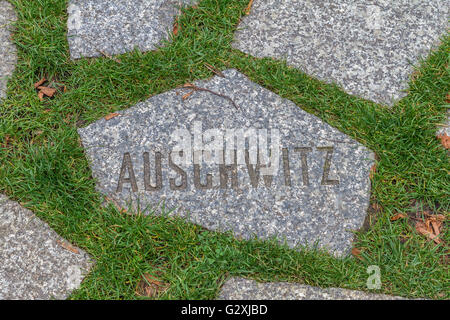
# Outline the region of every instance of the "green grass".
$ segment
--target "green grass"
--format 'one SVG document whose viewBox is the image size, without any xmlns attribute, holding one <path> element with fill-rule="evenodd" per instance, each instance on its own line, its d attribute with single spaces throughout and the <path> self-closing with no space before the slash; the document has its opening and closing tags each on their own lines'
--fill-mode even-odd
<svg viewBox="0 0 450 320">
<path fill-rule="evenodd" d="M 60 234 L 91 254 L 98 263 L 78 290 L 71 295 L 72 299 L 136 299 L 135 288 L 143 273 L 156 273 L 171 286 L 159 299 L 213 299 L 227 276 L 244 276 L 260 280 L 285 280 L 326 287 L 330 286 L 366 290 L 367 267 L 373 264 L 381 266 L 382 288 L 376 292 L 412 297 L 449 298 L 448 245 L 436 246 L 415 232 L 413 227 L 405 220 L 389 221 L 395 213 L 426 209 L 449 216 L 449 164 L 447 152 L 435 137 L 436 124 L 445 122 L 446 95 L 450 90 L 450 76 L 448 68 L 450 36 L 443 37 L 441 46 L 418 66 L 407 96 L 391 108 L 348 95 L 336 86 L 327 84 L 314 79 L 280 61 L 253 58 L 231 48 L 232 35 L 249 0 L 203 0 L 196 9 L 186 9 L 179 21 L 181 29 L 176 37 L 157 51 L 145 53 L 134 52 L 118 56 L 120 63 L 108 58 L 70 60 L 66 38 L 66 0 L 9 0 L 15 5 L 18 16 L 14 40 L 18 47 L 19 60 L 15 73 L 8 86 L 8 97 L 0 106 L 0 144 L 8 139 L 8 145 L 0 149 L 0 191 L 32 210 Z M 361 249 L 363 260 L 351 258 L 337 259 L 323 251 L 303 248 L 297 251 L 277 245 L 275 241 L 238 241 L 229 234 L 211 232 L 176 218 L 123 214 L 113 206 L 103 207 L 101 196 L 95 191 L 94 184 L 76 129 L 86 125 L 113 111 L 126 108 L 151 96 L 191 81 L 213 76 L 203 64 L 208 63 L 219 69 L 236 68 L 254 81 L 297 104 L 372 149 L 378 157 L 377 170 L 372 180 L 371 206 L 380 208 L 371 215 L 372 224 L 367 232 L 358 234 L 355 246 Z M 66 93 L 58 93 L 54 99 L 39 100 L 32 85 L 44 76 L 68 87 Z M 442 238 L 448 243 L 449 237 L 447 228 Z"/>
</svg>

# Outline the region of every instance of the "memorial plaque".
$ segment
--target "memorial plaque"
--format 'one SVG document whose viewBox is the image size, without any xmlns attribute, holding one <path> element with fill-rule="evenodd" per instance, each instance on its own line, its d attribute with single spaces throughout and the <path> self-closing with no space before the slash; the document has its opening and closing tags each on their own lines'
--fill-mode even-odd
<svg viewBox="0 0 450 320">
<path fill-rule="evenodd" d="M 10 77 L 14 70 L 17 59 L 16 49 L 11 39 L 11 23 L 16 20 L 16 16 L 12 5 L 6 1 L 0 1 L 0 99 L 5 97 L 6 93 L 7 83 L 8 77 Z"/>
<path fill-rule="evenodd" d="M 450 0 L 397 0 L 393 1 L 381 0 L 290 0 L 286 1 L 270 0 L 255 0 L 249 15 L 243 18 L 235 35 L 234 47 L 244 52 L 257 57 L 272 57 L 286 60 L 288 64 L 322 80 L 337 83 L 349 93 L 380 103 L 391 104 L 401 97 L 405 96 L 409 78 L 420 58 L 425 58 L 432 47 L 439 44 L 439 38 L 447 32 L 450 4 Z"/>
<path fill-rule="evenodd" d="M 339 255 L 347 253 L 352 245 L 352 231 L 362 227 L 369 201 L 370 189 L 369 171 L 372 164 L 373 154 L 360 144 L 289 101 L 254 83 L 235 69 L 223 71 L 225 77 L 216 77 L 157 95 L 126 110 L 120 111 L 118 116 L 109 120 L 103 119 L 79 130 L 99 191 L 123 205 L 139 203 L 141 208 L 149 206 L 157 210 L 162 206 L 192 222 L 213 230 L 231 230 L 234 235 L 248 239 L 255 235 L 263 240 L 273 236 L 292 245 L 317 242 Z"/>
<path fill-rule="evenodd" d="M 131 51 L 137 48 L 143 51 L 155 50 L 162 40 L 168 38 L 168 34 L 172 31 L 176 15 L 180 13 L 181 6 L 195 4 L 195 0 L 100 0 L 70 0 L 68 8 L 68 41 L 72 59 L 109 55 L 120 54 Z"/>
</svg>

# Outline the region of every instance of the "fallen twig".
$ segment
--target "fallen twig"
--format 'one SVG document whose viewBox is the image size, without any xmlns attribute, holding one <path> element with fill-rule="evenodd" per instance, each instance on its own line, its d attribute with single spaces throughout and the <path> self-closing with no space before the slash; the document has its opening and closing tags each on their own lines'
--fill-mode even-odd
<svg viewBox="0 0 450 320">
<path fill-rule="evenodd" d="M 239 108 L 236 104 L 231 98 L 227 96 L 213 91 L 209 89 L 203 88 L 198 87 L 192 84 L 188 83 L 183 86 L 185 88 L 191 89 L 195 91 L 201 91 L 208 92 L 226 99 L 230 101 L 237 110 L 239 110 Z"/>
<path fill-rule="evenodd" d="M 218 76 L 225 78 L 225 75 L 220 71 L 215 68 L 211 65 L 207 63 L 204 63 L 205 67 L 212 72 Z"/>
</svg>

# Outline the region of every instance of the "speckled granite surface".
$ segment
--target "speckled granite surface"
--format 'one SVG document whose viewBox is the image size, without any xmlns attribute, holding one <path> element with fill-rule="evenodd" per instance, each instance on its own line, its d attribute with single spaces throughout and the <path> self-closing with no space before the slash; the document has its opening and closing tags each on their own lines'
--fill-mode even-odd
<svg viewBox="0 0 450 320">
<path fill-rule="evenodd" d="M 322 288 L 293 283 L 281 282 L 261 283 L 251 280 L 240 278 L 230 278 L 223 286 L 219 294 L 218 300 L 395 300 L 404 299 L 400 297 L 369 293 L 361 291 L 350 290 L 339 288 Z"/>
<path fill-rule="evenodd" d="M 63 247 L 67 242 L 53 231 L 49 226 L 39 219 L 30 211 L 21 207 L 18 203 L 8 200 L 6 196 L 0 194 L 0 299 L 14 300 L 55 299 L 65 299 L 73 289 L 78 287 L 83 275 L 88 271 L 92 264 L 87 254 L 80 249 L 76 249 L 78 254 Z"/>
<path fill-rule="evenodd" d="M 305 72 L 322 80 L 336 82 L 349 93 L 384 104 L 392 104 L 393 101 L 407 94 L 401 90 L 407 89 L 407 82 L 419 57 L 425 57 L 441 35 L 445 34 L 448 24 L 450 1 L 446 0 L 323 0 L 291 0 L 287 1 L 269 0 L 255 0 L 249 16 L 244 17 L 235 35 L 234 47 L 244 52 L 257 57 L 273 57 L 287 60 L 288 64 L 299 68 Z"/>
<path fill-rule="evenodd" d="M 13 6 L 9 2 L 1 0 L 0 3 L 0 99 L 5 97 L 6 94 L 7 82 L 8 77 L 12 75 L 16 62 L 17 62 L 16 49 L 10 38 L 11 38 L 11 22 L 15 21 L 16 17 Z"/>
<path fill-rule="evenodd" d="M 173 213 L 212 230 L 231 230 L 237 237 L 250 238 L 253 234 L 264 240 L 274 235 L 291 245 L 318 242 L 338 255 L 349 253 L 353 237 L 351 231 L 362 227 L 369 201 L 370 187 L 369 173 L 373 158 L 373 154 L 357 142 L 313 116 L 302 110 L 293 103 L 254 83 L 236 70 L 225 70 L 225 78 L 217 76 L 209 80 L 195 82 L 197 86 L 215 92 L 196 91 L 186 98 L 190 90 L 185 88 L 176 89 L 157 95 L 126 110 L 120 111 L 118 116 L 109 120 L 102 119 L 84 128 L 78 130 L 100 192 L 125 205 L 129 201 L 140 200 L 141 208 L 148 204 L 155 206 L 164 203 L 166 208 L 177 209 Z M 199 131 L 196 122 L 203 130 L 218 129 L 220 133 L 230 129 L 249 128 L 273 130 L 279 130 L 280 138 L 279 151 L 279 168 L 276 174 L 264 177 L 254 172 L 258 170 L 255 165 L 238 164 L 234 170 L 222 172 L 219 165 L 202 163 L 196 173 L 195 166 L 177 162 L 177 166 L 171 165 L 168 155 L 176 144 L 170 135 L 176 130 L 183 129 L 187 130 L 188 141 L 192 141 L 192 134 Z M 230 100 L 236 104 L 238 111 Z"/>
<path fill-rule="evenodd" d="M 162 40 L 168 38 L 168 31 L 172 31 L 175 16 L 180 12 L 180 6 L 194 4 L 195 0 L 74 0 L 70 0 L 68 8 L 68 39 L 71 56 L 74 60 L 75 58 L 101 56 L 102 52 L 110 55 L 119 54 L 131 51 L 136 47 L 143 51 L 155 50 Z"/>
</svg>

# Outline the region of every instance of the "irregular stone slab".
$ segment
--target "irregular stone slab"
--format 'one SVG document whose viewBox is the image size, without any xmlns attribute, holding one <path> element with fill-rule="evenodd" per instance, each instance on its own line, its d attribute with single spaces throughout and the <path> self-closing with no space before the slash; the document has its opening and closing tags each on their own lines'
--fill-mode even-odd
<svg viewBox="0 0 450 320">
<path fill-rule="evenodd" d="M 14 300 L 49 299 L 66 299 L 73 289 L 78 288 L 85 273 L 87 273 L 92 264 L 88 255 L 82 250 L 71 246 L 45 223 L 39 219 L 30 211 L 22 207 L 17 203 L 7 199 L 5 195 L 0 195 L 0 299 Z"/>
<path fill-rule="evenodd" d="M 7 79 L 11 76 L 14 70 L 17 59 L 16 49 L 14 45 L 11 40 L 11 23 L 16 20 L 16 16 L 13 7 L 9 2 L 1 0 L 0 3 L 0 99 L 6 96 L 7 83 Z"/>
<path fill-rule="evenodd" d="M 399 300 L 404 298 L 393 296 L 378 294 L 372 294 L 361 291 L 351 290 L 339 288 L 324 288 L 316 287 L 295 283 L 280 282 L 260 283 L 255 281 L 242 278 L 230 278 L 223 286 L 219 294 L 218 299 L 223 300 Z"/>
<path fill-rule="evenodd" d="M 175 16 L 180 13 L 180 7 L 184 5 L 193 4 L 195 0 L 74 0 L 70 0 L 68 8 L 68 41 L 72 60 L 83 57 L 95 57 L 104 54 L 111 55 L 120 54 L 131 51 L 136 47 L 143 51 L 155 50 L 162 40 L 167 38 L 173 27 Z"/>
<path fill-rule="evenodd" d="M 413 70 L 412 65 L 416 64 L 420 57 L 425 57 L 434 44 L 438 43 L 439 37 L 445 33 L 447 28 L 449 0 L 344 0 L 340 1 L 324 0 L 291 0 L 287 1 L 267 0 L 255 0 L 249 16 L 243 18 L 235 35 L 234 48 L 257 57 L 273 57 L 287 60 L 288 64 L 301 69 L 306 73 L 328 82 L 336 82 L 349 93 L 384 104 L 391 104 L 396 100 L 406 95 L 407 83 Z"/>
<path fill-rule="evenodd" d="M 237 236 L 247 239 L 255 235 L 263 240 L 275 236 L 292 246 L 320 241 L 321 245 L 339 254 L 348 253 L 352 245 L 352 230 L 359 229 L 364 221 L 369 201 L 370 186 L 369 173 L 373 156 L 367 149 L 347 136 L 299 108 L 293 103 L 254 83 L 235 70 L 226 70 L 223 77 L 216 76 L 210 80 L 196 82 L 197 91 L 181 88 L 157 95 L 127 110 L 120 111 L 118 116 L 108 120 L 102 119 L 79 131 L 100 192 L 123 204 L 140 201 L 141 209 L 149 204 L 158 207 L 164 202 L 165 208 L 176 209 L 174 213 L 211 230 L 230 230 Z M 218 141 L 215 155 L 226 154 L 225 163 L 200 161 L 194 165 L 192 154 L 197 155 L 211 146 L 211 141 Z M 193 147 L 182 154 L 190 158 L 180 159 L 177 138 L 182 138 Z M 272 166 L 263 167 L 267 162 L 263 156 L 270 149 L 273 157 Z M 255 139 L 241 145 L 245 134 Z"/>
</svg>

